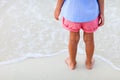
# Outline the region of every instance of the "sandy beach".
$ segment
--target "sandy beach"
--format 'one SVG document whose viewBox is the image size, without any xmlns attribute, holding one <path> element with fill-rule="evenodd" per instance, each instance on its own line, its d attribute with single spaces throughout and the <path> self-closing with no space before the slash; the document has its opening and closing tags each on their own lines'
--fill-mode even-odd
<svg viewBox="0 0 120 80">
<path fill-rule="evenodd" d="M 95 58 L 95 62 L 94 67 L 92 70 L 87 70 L 84 65 L 85 55 L 78 55 L 77 62 L 77 66 L 75 70 L 69 70 L 67 66 L 64 62 L 64 58 L 65 59 L 67 55 L 65 54 L 61 54 L 51 57 L 40 58 L 34 59 L 28 59 L 17 63 L 6 65 L 4 65 L 0 66 L 0 79 L 3 80 L 119 80 L 120 78 L 120 72 L 113 69 L 108 65 L 102 61 L 98 59 Z"/>
<path fill-rule="evenodd" d="M 120 32 L 120 26 L 119 28 L 120 20 L 120 11 L 119 6 L 120 0 L 109 0 L 105 0 L 105 25 L 97 30 L 95 33 L 95 42 L 96 46 L 95 53 L 95 57 L 94 55 L 95 61 L 94 68 L 91 70 L 87 70 L 85 67 L 85 44 L 84 46 L 82 35 L 84 33 L 80 32 L 81 36 L 80 43 L 78 47 L 77 66 L 75 70 L 69 70 L 67 66 L 64 61 L 68 55 L 68 49 L 67 51 L 68 41 L 68 31 L 64 29 L 63 28 L 59 19 L 59 21 L 55 21 L 53 14 L 56 3 L 56 0 L 4 0 L 0 0 L 0 80 L 120 80 L 120 48 L 119 44 L 120 40 L 119 38 Z"/>
</svg>

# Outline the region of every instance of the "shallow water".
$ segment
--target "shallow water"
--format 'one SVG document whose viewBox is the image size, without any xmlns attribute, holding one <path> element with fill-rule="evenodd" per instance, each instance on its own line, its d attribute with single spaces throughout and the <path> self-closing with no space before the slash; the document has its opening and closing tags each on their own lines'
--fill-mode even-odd
<svg viewBox="0 0 120 80">
<path fill-rule="evenodd" d="M 68 31 L 62 28 L 60 20 L 59 22 L 58 22 L 54 20 L 53 13 L 55 5 L 55 0 L 45 0 L 0 0 L 0 64 L 7 64 L 19 61 L 31 57 L 39 57 L 52 56 L 58 54 L 67 53 L 68 35 L 69 37 Z M 111 65 L 113 68 L 120 71 L 120 48 L 119 44 L 120 40 L 119 36 L 120 34 L 120 29 L 119 25 L 120 15 L 119 5 L 120 1 L 119 0 L 115 0 L 113 4 L 113 0 L 104 0 L 106 1 L 105 6 L 105 25 L 98 30 L 95 34 L 95 40 L 96 46 L 95 55 L 96 59 L 100 59 Z M 81 33 L 81 40 L 79 45 L 79 49 L 78 53 L 83 54 L 85 54 L 84 48 L 84 44 L 82 38 L 82 30 Z"/>
</svg>

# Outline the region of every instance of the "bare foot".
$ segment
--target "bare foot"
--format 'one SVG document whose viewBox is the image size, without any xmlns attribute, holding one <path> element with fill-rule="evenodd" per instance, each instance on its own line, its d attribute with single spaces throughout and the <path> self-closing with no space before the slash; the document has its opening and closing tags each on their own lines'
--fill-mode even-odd
<svg viewBox="0 0 120 80">
<path fill-rule="evenodd" d="M 76 61 L 75 63 L 71 62 L 69 58 L 68 57 L 65 61 L 65 62 L 71 70 L 74 70 L 76 66 Z"/>
<path fill-rule="evenodd" d="M 93 68 L 94 60 L 90 61 L 86 60 L 86 68 L 90 70 Z"/>
</svg>

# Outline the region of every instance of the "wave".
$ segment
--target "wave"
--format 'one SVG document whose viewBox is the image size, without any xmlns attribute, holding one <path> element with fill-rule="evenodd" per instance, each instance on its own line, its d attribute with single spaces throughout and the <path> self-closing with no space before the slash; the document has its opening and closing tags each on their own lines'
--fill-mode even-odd
<svg viewBox="0 0 120 80">
<path fill-rule="evenodd" d="M 62 50 L 58 52 L 51 55 L 51 54 L 46 55 L 35 53 L 37 54 L 31 54 L 33 53 L 26 55 L 25 55 L 21 57 L 14 59 L 6 61 L 4 61 L 0 62 L 0 65 L 7 65 L 12 63 L 16 63 L 26 60 L 24 59 L 35 58 L 40 58 L 47 57 L 51 57 L 62 54 L 67 52 L 67 49 L 63 49 L 65 50 Z M 104 62 L 111 66 L 112 68 L 118 71 L 120 71 L 120 68 L 114 65 L 114 63 L 113 63 L 109 60 L 103 57 L 98 55 L 94 55 L 95 58 L 98 59 L 99 59 Z M 85 54 L 81 52 L 80 54 L 82 55 L 86 55 Z"/>
</svg>

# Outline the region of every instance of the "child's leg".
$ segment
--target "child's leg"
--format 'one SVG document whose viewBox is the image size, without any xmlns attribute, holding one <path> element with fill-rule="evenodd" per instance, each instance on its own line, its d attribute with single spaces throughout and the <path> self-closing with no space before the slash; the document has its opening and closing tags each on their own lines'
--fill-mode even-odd
<svg viewBox="0 0 120 80">
<path fill-rule="evenodd" d="M 92 69 L 92 63 L 93 65 L 92 60 L 92 59 L 94 52 L 94 33 L 88 33 L 84 32 L 84 39 L 86 51 L 86 58 L 87 56 L 86 61 L 86 66 L 88 69 Z"/>
<path fill-rule="evenodd" d="M 69 49 L 69 58 L 66 59 L 66 61 L 70 69 L 74 69 L 76 64 L 76 59 L 77 47 L 79 40 L 80 36 L 79 32 L 70 32 L 69 43 L 68 47 Z"/>
</svg>

